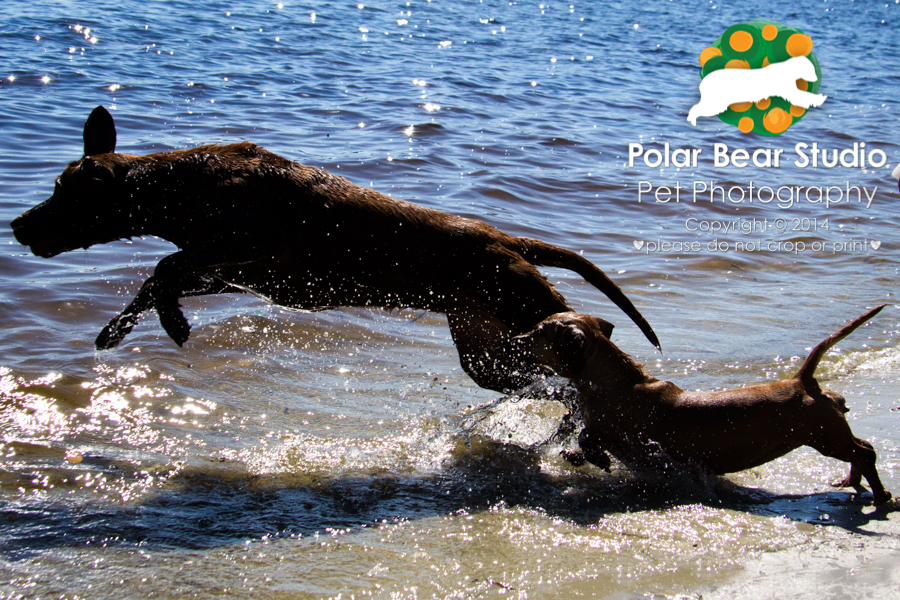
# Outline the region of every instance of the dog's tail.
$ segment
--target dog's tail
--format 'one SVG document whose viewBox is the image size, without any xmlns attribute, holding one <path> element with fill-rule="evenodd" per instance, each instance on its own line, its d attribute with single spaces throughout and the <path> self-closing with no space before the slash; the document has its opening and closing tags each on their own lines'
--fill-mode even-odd
<svg viewBox="0 0 900 600">
<path fill-rule="evenodd" d="M 805 362 L 795 377 L 805 382 L 814 378 L 814 373 L 820 361 L 831 348 L 846 337 L 855 330 L 877 314 L 887 305 L 883 304 L 869 311 L 846 325 L 841 329 L 823 341 L 814 348 Z"/>
<path fill-rule="evenodd" d="M 699 102 L 691 108 L 688 115 L 687 119 L 692 125 L 696 126 L 698 116 L 700 116 L 699 113 L 700 102 Z"/>
<path fill-rule="evenodd" d="M 534 265 L 562 268 L 576 272 L 589 283 L 602 292 L 630 317 L 648 339 L 657 349 L 661 349 L 658 339 L 652 328 L 646 320 L 618 286 L 602 271 L 588 260 L 576 253 L 566 249 L 548 244 L 539 240 L 527 238 L 518 238 L 522 243 L 521 255 Z"/>
</svg>

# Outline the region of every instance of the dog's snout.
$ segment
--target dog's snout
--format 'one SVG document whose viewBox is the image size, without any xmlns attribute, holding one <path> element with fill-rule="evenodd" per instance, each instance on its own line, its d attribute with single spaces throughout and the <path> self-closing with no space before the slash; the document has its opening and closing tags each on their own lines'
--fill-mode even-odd
<svg viewBox="0 0 900 600">
<path fill-rule="evenodd" d="M 29 229 L 27 226 L 27 213 L 26 213 L 14 219 L 10 224 L 16 239 L 19 243 L 28 246 L 30 237 L 29 234 Z"/>
<path fill-rule="evenodd" d="M 58 220 L 49 219 L 44 203 L 26 211 L 11 221 L 10 226 L 17 241 L 21 244 L 28 247 L 37 256 L 48 258 L 54 256 L 60 252 L 58 241 L 64 233 L 65 229 L 61 228 Z"/>
</svg>

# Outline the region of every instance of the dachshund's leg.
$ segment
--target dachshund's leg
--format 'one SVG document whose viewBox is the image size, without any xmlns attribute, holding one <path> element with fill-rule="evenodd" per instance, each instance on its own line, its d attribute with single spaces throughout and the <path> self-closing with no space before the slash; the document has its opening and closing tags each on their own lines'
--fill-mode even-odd
<svg viewBox="0 0 900 600">
<path fill-rule="evenodd" d="M 856 465 L 852 464 L 850 470 L 846 477 L 838 481 L 833 482 L 831 485 L 836 488 L 848 488 L 852 487 L 855 488 L 860 486 L 862 481 L 862 472 Z"/>
<path fill-rule="evenodd" d="M 845 421 L 846 435 L 841 435 L 839 440 L 832 439 L 825 443 L 815 444 L 810 444 L 822 454 L 851 464 L 851 471 L 844 480 L 838 483 L 838 487 L 845 487 L 858 486 L 864 476 L 873 493 L 875 505 L 882 504 L 890 500 L 891 494 L 885 490 L 876 470 L 876 454 L 870 442 L 854 437 Z"/>
</svg>

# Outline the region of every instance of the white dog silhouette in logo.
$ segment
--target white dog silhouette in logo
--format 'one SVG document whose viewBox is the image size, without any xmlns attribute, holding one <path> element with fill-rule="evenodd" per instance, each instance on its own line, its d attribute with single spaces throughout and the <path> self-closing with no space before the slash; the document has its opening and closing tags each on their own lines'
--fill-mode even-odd
<svg viewBox="0 0 900 600">
<path fill-rule="evenodd" d="M 701 100 L 689 110 L 688 121 L 694 126 L 698 117 L 715 116 L 723 112 L 732 104 L 742 102 L 756 102 L 772 96 L 777 96 L 785 99 L 793 105 L 807 109 L 811 106 L 819 107 L 826 99 L 825 95 L 811 93 L 797 88 L 796 81 L 802 79 L 812 82 L 817 81 L 814 64 L 805 56 L 798 56 L 779 63 L 772 64 L 758 69 L 720 69 L 704 77 L 699 86 Z"/>
</svg>

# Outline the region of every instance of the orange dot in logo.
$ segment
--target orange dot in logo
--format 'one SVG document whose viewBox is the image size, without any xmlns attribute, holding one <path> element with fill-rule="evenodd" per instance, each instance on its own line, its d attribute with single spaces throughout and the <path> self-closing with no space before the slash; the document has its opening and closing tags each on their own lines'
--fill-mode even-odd
<svg viewBox="0 0 900 600">
<path fill-rule="evenodd" d="M 801 33 L 795 33 L 788 38 L 786 45 L 786 49 L 789 55 L 793 57 L 806 56 L 813 50 L 813 40 L 808 36 Z"/>
<path fill-rule="evenodd" d="M 783 133 L 792 123 L 793 119 L 790 114 L 778 107 L 775 107 L 765 114 L 763 121 L 763 125 L 767 131 L 774 134 Z"/>
<path fill-rule="evenodd" d="M 702 51 L 700 55 L 699 60 L 701 67 L 705 66 L 705 63 L 712 58 L 716 56 L 720 56 L 723 54 L 719 48 L 711 47 L 707 47 Z"/>
<path fill-rule="evenodd" d="M 768 24 L 763 27 L 762 32 L 763 38 L 767 41 L 771 41 L 776 38 L 778 33 L 778 28 L 774 25 Z"/>
<path fill-rule="evenodd" d="M 729 39 L 729 44 L 734 51 L 738 52 L 745 52 L 751 48 L 753 43 L 753 37 L 749 32 L 740 30 L 734 32 Z"/>
<path fill-rule="evenodd" d="M 802 107 L 795 105 L 791 105 L 790 112 L 793 117 L 800 117 L 804 115 L 806 111 L 806 109 Z"/>
<path fill-rule="evenodd" d="M 748 133 L 753 130 L 754 126 L 754 122 L 752 118 L 748 117 L 742 117 L 739 122 L 738 125 L 739 130 L 744 133 Z"/>
<path fill-rule="evenodd" d="M 739 103 L 734 103 L 728 106 L 730 109 L 736 112 L 745 112 L 750 109 L 753 103 L 751 102 L 737 102 Z"/>
<path fill-rule="evenodd" d="M 756 107 L 761 110 L 765 110 L 766 109 L 770 106 L 771 102 L 771 98 L 766 98 L 756 102 Z"/>
<path fill-rule="evenodd" d="M 729 69 L 733 69 L 737 68 L 744 69 L 750 69 L 750 66 L 747 60 L 733 59 L 727 62 L 724 68 Z"/>
<path fill-rule="evenodd" d="M 769 66 L 770 63 L 768 57 L 764 57 L 762 64 L 762 68 L 763 67 Z"/>
<path fill-rule="evenodd" d="M 796 82 L 796 86 L 799 90 L 806 91 L 808 90 L 808 85 L 809 85 L 807 81 L 802 79 L 797 79 Z"/>
</svg>

